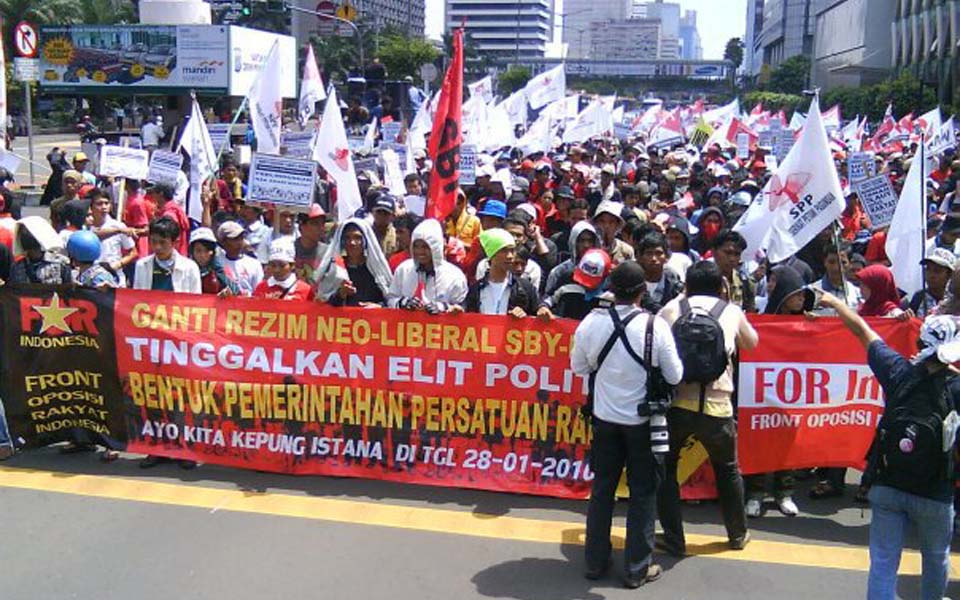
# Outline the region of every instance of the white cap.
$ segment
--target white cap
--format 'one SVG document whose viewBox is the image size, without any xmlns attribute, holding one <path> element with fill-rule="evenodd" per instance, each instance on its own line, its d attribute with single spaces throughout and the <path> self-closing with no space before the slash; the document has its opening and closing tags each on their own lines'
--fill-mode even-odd
<svg viewBox="0 0 960 600">
<path fill-rule="evenodd" d="M 295 263 L 295 252 L 293 243 L 290 238 L 280 238 L 272 241 L 270 245 L 269 258 L 270 261 L 282 261 L 290 263 Z"/>
<path fill-rule="evenodd" d="M 201 227 L 191 231 L 189 238 L 189 244 L 199 241 L 205 241 L 216 245 L 217 243 L 216 237 L 211 229 L 206 227 Z"/>
</svg>

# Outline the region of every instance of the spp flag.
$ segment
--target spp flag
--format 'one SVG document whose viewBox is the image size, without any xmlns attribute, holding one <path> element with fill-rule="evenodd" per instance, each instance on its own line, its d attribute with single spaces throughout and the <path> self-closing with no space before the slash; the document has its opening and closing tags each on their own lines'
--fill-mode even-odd
<svg viewBox="0 0 960 600">
<path fill-rule="evenodd" d="M 456 29 L 453 35 L 453 57 L 444 77 L 429 143 L 429 154 L 434 163 L 430 174 L 429 191 L 425 213 L 426 218 L 444 219 L 454 209 L 458 187 L 460 158 L 460 148 L 463 142 L 462 120 L 463 56 L 463 29 Z"/>
<path fill-rule="evenodd" d="M 190 191 L 188 207 L 188 216 L 199 222 L 202 218 L 202 205 L 201 198 L 204 182 L 215 173 L 217 166 L 217 156 L 199 104 L 194 97 L 191 115 L 180 139 L 180 148 L 186 151 L 190 158 Z"/>
<path fill-rule="evenodd" d="M 839 217 L 844 208 L 844 200 L 837 172 L 834 166 L 817 99 L 813 99 L 806 123 L 797 142 L 791 149 L 773 176 L 764 187 L 759 200 L 751 205 L 734 227 L 748 241 L 746 256 L 753 258 L 757 250 L 764 249 L 771 263 L 778 263 L 790 257 Z"/>
<path fill-rule="evenodd" d="M 317 133 L 313 157 L 328 173 L 336 181 L 337 191 L 338 220 L 342 222 L 355 214 L 363 205 L 354 167 L 335 89 L 331 88 Z"/>
<path fill-rule="evenodd" d="M 299 108 L 298 113 L 301 126 L 305 125 L 308 120 L 315 114 L 316 103 L 326 98 L 321 76 L 316 61 L 312 44 L 308 44 L 307 55 L 305 60 L 299 100 Z"/>
<path fill-rule="evenodd" d="M 885 250 L 891 262 L 891 269 L 897 286 L 909 295 L 923 289 L 922 270 L 918 267 L 924 258 L 926 231 L 925 183 L 930 171 L 930 165 L 920 159 L 925 155 L 925 146 L 922 142 L 909 170 L 896 207 L 885 244 Z"/>
<path fill-rule="evenodd" d="M 262 153 L 279 154 L 280 148 L 281 114 L 282 108 L 281 85 L 282 80 L 280 55 L 278 42 L 274 42 L 266 60 L 262 66 L 248 93 L 247 98 L 257 145 L 257 151 Z"/>
<path fill-rule="evenodd" d="M 581 142 L 613 130 L 613 122 L 612 113 L 601 100 L 595 100 L 589 106 L 579 113 L 577 117 L 564 131 L 562 140 L 564 143 Z"/>
<path fill-rule="evenodd" d="M 467 86 L 470 93 L 471 98 L 479 96 L 486 104 L 492 101 L 494 97 L 493 92 L 493 84 L 491 76 L 487 76 Z"/>
<path fill-rule="evenodd" d="M 566 92 L 566 85 L 564 65 L 562 64 L 531 79 L 526 85 L 524 89 L 531 108 L 537 109 L 551 102 L 562 99 Z"/>
</svg>

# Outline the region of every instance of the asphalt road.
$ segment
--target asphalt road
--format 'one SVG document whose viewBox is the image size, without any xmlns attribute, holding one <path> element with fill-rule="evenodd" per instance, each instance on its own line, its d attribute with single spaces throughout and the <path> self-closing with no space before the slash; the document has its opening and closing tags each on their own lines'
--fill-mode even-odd
<svg viewBox="0 0 960 600">
<path fill-rule="evenodd" d="M 681 561 L 661 556 L 666 572 L 661 580 L 633 592 L 622 588 L 616 574 L 623 558 L 615 551 L 615 567 L 608 578 L 594 583 L 581 578 L 585 502 L 336 478 L 286 476 L 206 466 L 187 472 L 169 464 L 144 472 L 133 455 L 105 465 L 93 455 L 62 456 L 50 448 L 19 455 L 0 466 L 0 504 L 4 509 L 5 543 L 0 546 L 0 560 L 5 574 L 0 598 L 15 600 L 77 599 L 340 598 L 514 598 L 520 600 L 592 600 L 643 596 L 682 599 L 864 598 L 869 511 L 850 505 L 851 485 L 845 499 L 809 502 L 802 487 L 796 498 L 803 514 L 791 519 L 774 512 L 751 522 L 754 540 L 742 554 L 725 550 L 717 505 L 709 503 L 685 507 L 690 549 L 697 554 Z M 901 567 L 901 598 L 919 597 L 919 557 L 911 551 Z M 620 504 L 614 534 L 622 537 L 624 507 Z M 960 599 L 960 584 L 951 585 L 952 596 Z"/>
</svg>

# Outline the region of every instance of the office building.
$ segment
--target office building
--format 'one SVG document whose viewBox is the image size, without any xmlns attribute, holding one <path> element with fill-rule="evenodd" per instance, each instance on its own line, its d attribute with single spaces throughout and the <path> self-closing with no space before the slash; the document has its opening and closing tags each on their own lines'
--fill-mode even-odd
<svg viewBox="0 0 960 600">
<path fill-rule="evenodd" d="M 890 29 L 895 20 L 899 0 L 834 0 L 827 2 L 821 2 L 816 13 L 812 75 L 813 85 L 827 89 L 839 86 L 850 86 L 854 87 L 876 83 L 888 75 L 892 65 L 892 38 Z"/>
<path fill-rule="evenodd" d="M 764 0 L 747 0 L 746 26 L 743 40 L 743 53 L 744 57 L 741 67 L 742 74 L 747 77 L 752 77 L 759 74 L 762 63 L 762 53 L 760 49 L 760 36 L 763 26 Z"/>
<path fill-rule="evenodd" d="M 395 26 L 412 36 L 423 36 L 425 29 L 425 0 L 350 0 L 349 4 L 356 9 L 357 19 L 370 23 L 376 27 Z M 329 36 L 337 32 L 343 35 L 352 35 L 352 30 L 346 25 L 337 26 L 330 20 L 293 10 L 291 14 L 291 28 L 299 47 L 305 46 L 311 35 Z M 290 0 L 291 5 L 310 11 L 317 11 L 335 14 L 336 9 L 344 4 L 343 0 L 298 0 Z"/>
<path fill-rule="evenodd" d="M 941 102 L 951 104 L 960 103 L 960 88 L 957 84 L 960 71 L 960 0 L 894 0 L 896 4 L 895 16 L 891 26 L 892 47 L 891 66 L 898 70 L 909 70 L 921 79 L 925 85 L 935 89 Z"/>
<path fill-rule="evenodd" d="M 763 7 L 763 19 L 759 42 L 759 57 L 764 69 L 773 70 L 788 58 L 799 55 L 811 56 L 813 49 L 813 40 L 815 24 L 815 0 L 768 0 Z M 758 57 L 754 55 L 753 59 L 755 63 Z"/>
<path fill-rule="evenodd" d="M 703 56 L 701 41 L 697 26 L 697 12 L 693 10 L 687 10 L 680 20 L 679 33 L 681 48 L 681 58 L 688 60 L 701 60 Z"/>
<path fill-rule="evenodd" d="M 623 22 L 630 16 L 631 0 L 564 0 L 564 12 L 558 17 L 562 18 L 562 41 L 567 47 L 567 58 L 589 58 L 591 48 L 593 44 L 591 33 L 592 23 L 617 22 Z"/>
<path fill-rule="evenodd" d="M 591 22 L 590 38 L 592 42 L 589 55 L 596 57 L 601 57 L 605 60 L 655 60 L 660 58 L 660 21 L 656 19 L 630 19 L 621 21 Z"/>
<path fill-rule="evenodd" d="M 548 43 L 552 40 L 553 22 L 553 0 L 446 0 L 446 32 L 458 27 L 465 21 L 466 29 L 480 52 L 487 53 L 492 57 L 505 57 L 532 58 L 544 56 Z"/>
</svg>

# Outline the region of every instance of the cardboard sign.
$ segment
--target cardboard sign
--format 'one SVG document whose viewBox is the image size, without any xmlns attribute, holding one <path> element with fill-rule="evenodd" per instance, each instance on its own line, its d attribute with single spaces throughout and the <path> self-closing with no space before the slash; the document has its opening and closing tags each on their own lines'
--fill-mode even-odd
<svg viewBox="0 0 960 600">
<path fill-rule="evenodd" d="M 250 171 L 248 187 L 248 201 L 283 206 L 294 210 L 309 211 L 314 199 L 317 170 L 316 163 L 311 160 L 296 159 L 282 156 L 254 153 Z"/>
<path fill-rule="evenodd" d="M 887 175 L 883 174 L 858 182 L 855 187 L 861 202 L 871 221 L 873 228 L 884 227 L 891 223 L 898 202 L 898 198 Z"/>
<path fill-rule="evenodd" d="M 743 133 L 738 133 L 736 137 L 737 153 L 737 157 L 741 159 L 749 158 L 750 153 L 749 146 L 749 141 L 750 137 L 749 134 Z"/>
<path fill-rule="evenodd" d="M 384 181 L 392 194 L 402 197 L 405 193 L 404 177 L 398 155 L 393 149 L 387 148 L 383 148 L 380 156 L 384 169 Z"/>
<path fill-rule="evenodd" d="M 851 186 L 875 175 L 875 168 L 874 153 L 870 152 L 854 152 L 849 155 L 847 161 L 848 165 L 848 181 Z"/>
<path fill-rule="evenodd" d="M 467 185 L 471 185 L 475 184 L 476 178 L 477 156 L 476 148 L 471 145 L 461 145 L 460 180 L 460 184 Z"/>
<path fill-rule="evenodd" d="M 101 148 L 99 160 L 99 175 L 106 177 L 121 177 L 142 180 L 146 178 L 149 170 L 149 153 L 145 150 L 106 145 Z"/>
<path fill-rule="evenodd" d="M 214 124 L 207 124 L 207 129 L 214 149 L 219 152 L 221 147 L 230 148 L 230 139 L 231 125 L 228 123 L 218 123 Z"/>
<path fill-rule="evenodd" d="M 402 128 L 402 123 L 394 121 L 389 122 L 383 122 L 381 127 L 382 137 L 382 141 L 385 143 L 396 143 L 401 132 Z"/>
<path fill-rule="evenodd" d="M 766 168 L 770 173 L 776 172 L 779 162 L 776 156 L 770 155 L 765 155 L 764 158 Z"/>
<path fill-rule="evenodd" d="M 314 133 L 309 131 L 295 132 L 283 133 L 281 136 L 281 147 L 285 149 L 285 155 L 293 158 L 308 159 L 312 157 L 312 144 Z"/>
<path fill-rule="evenodd" d="M 175 188 L 182 167 L 183 157 L 179 152 L 169 152 L 161 150 L 155 150 L 150 158 L 146 180 L 152 183 L 168 185 Z"/>
</svg>

